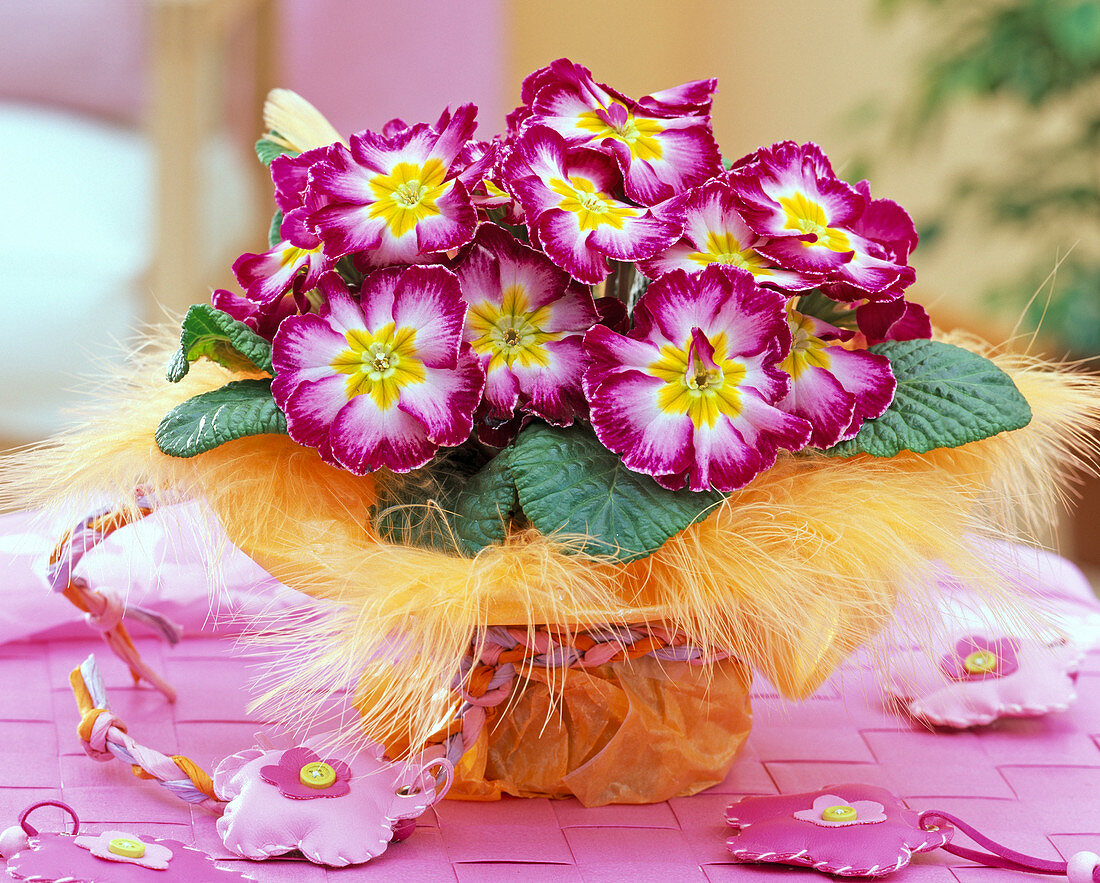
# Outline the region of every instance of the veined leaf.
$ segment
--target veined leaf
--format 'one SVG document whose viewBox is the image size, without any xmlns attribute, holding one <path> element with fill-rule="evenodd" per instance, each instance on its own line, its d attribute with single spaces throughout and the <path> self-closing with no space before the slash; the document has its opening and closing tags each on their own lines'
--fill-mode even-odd
<svg viewBox="0 0 1100 883">
<path fill-rule="evenodd" d="M 716 492 L 669 491 L 659 486 L 651 477 L 628 470 L 617 455 L 607 450 L 588 428 L 577 426 L 564 429 L 538 425 L 527 428 L 518 437 L 510 453 L 509 462 L 523 513 L 541 533 L 583 537 L 584 552 L 613 556 L 624 563 L 644 558 L 661 547 L 668 539 L 702 518 L 724 498 Z"/>
<path fill-rule="evenodd" d="M 271 379 L 250 379 L 231 382 L 225 386 L 194 397 L 173 408 L 162 420 L 155 433 L 155 440 L 161 451 L 170 456 L 188 458 L 213 449 L 228 441 L 247 436 L 271 433 L 286 434 L 286 419 L 276 405 L 271 394 Z"/>
<path fill-rule="evenodd" d="M 510 520 L 518 507 L 517 494 L 509 461 L 511 449 L 505 449 L 487 464 L 467 482 L 455 502 L 454 532 L 459 542 L 468 553 L 475 554 L 483 548 L 504 541 Z"/>
<path fill-rule="evenodd" d="M 256 333 L 245 324 L 208 304 L 197 304 L 190 307 L 182 324 L 181 347 L 169 364 L 166 378 L 171 382 L 178 382 L 188 373 L 191 362 L 204 357 L 232 370 L 272 372 L 271 357 L 271 343 Z"/>
<path fill-rule="evenodd" d="M 922 453 L 935 449 L 956 447 L 1026 426 L 1032 418 L 1030 407 L 1009 376 L 988 359 L 960 347 L 932 340 L 888 341 L 871 347 L 871 351 L 888 357 L 898 384 L 894 399 L 887 411 L 879 417 L 865 422 L 856 436 L 829 449 L 826 454 L 842 457 L 865 453 L 880 457 L 892 457 L 905 450 Z"/>
</svg>

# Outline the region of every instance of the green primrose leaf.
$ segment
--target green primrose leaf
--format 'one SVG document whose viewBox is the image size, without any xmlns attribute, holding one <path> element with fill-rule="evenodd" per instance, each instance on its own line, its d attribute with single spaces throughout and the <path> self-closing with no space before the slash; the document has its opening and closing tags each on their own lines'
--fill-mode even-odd
<svg viewBox="0 0 1100 883">
<path fill-rule="evenodd" d="M 830 456 L 848 457 L 864 452 L 879 457 L 892 457 L 905 450 L 922 453 L 935 449 L 955 447 L 1026 426 L 1031 420 L 1031 409 L 1009 376 L 988 359 L 960 347 L 932 340 L 888 341 L 869 348 L 889 359 L 898 384 L 894 400 L 882 416 L 865 422 L 856 436 L 827 450 Z"/>
<path fill-rule="evenodd" d="M 487 464 L 467 482 L 455 501 L 454 508 L 454 527 L 456 538 L 463 549 L 470 554 L 475 554 L 483 548 L 504 541 L 511 518 L 518 508 L 517 493 L 509 461 L 511 449 L 505 449 Z"/>
<path fill-rule="evenodd" d="M 275 142 L 264 138 L 262 138 L 255 143 L 255 151 L 259 159 L 263 165 L 269 166 L 274 159 L 281 155 L 297 156 L 298 152 L 285 147 Z"/>
<path fill-rule="evenodd" d="M 230 382 L 225 386 L 194 397 L 176 406 L 162 420 L 155 433 L 155 440 L 160 450 L 169 456 L 189 458 L 213 449 L 229 441 L 246 436 L 271 433 L 286 434 L 286 419 L 275 403 L 271 393 L 271 379 L 250 379 Z"/>
<path fill-rule="evenodd" d="M 268 236 L 269 247 L 274 248 L 278 243 L 282 241 L 281 232 L 281 225 L 285 216 L 281 210 L 276 210 L 273 216 L 269 227 Z"/>
<path fill-rule="evenodd" d="M 169 382 L 178 382 L 188 373 L 191 362 L 201 358 L 208 358 L 231 370 L 246 371 L 262 370 L 273 374 L 271 359 L 271 343 L 257 334 L 245 324 L 208 304 L 197 304 L 190 307 L 182 323 L 181 346 L 170 362 L 166 375 Z"/>
<path fill-rule="evenodd" d="M 523 513 L 541 533 L 583 537 L 584 552 L 613 556 L 624 563 L 640 559 L 657 550 L 670 538 L 703 517 L 724 498 L 718 492 L 669 491 L 659 486 L 651 477 L 628 470 L 617 455 L 607 450 L 589 429 L 579 426 L 563 429 L 537 424 L 520 433 L 508 458 Z"/>
</svg>

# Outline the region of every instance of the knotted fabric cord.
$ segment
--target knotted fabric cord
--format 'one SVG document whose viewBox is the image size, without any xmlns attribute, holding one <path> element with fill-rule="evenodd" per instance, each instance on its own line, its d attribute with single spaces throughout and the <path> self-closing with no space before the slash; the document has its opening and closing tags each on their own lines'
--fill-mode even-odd
<svg viewBox="0 0 1100 883">
<path fill-rule="evenodd" d="M 534 629 L 494 626 L 485 631 L 477 659 L 473 647 L 463 660 L 460 673 L 453 688 L 462 701 L 453 723 L 434 737 L 432 741 L 443 745 L 445 755 L 454 765 L 475 744 L 486 723 L 488 710 L 501 704 L 511 695 L 517 678 L 536 668 L 568 670 L 589 668 L 649 655 L 658 660 L 702 664 L 722 660 L 727 654 L 715 654 L 687 644 L 680 634 L 656 625 L 631 627 L 621 626 L 566 634 L 562 629 L 544 625 Z"/>
<path fill-rule="evenodd" d="M 142 622 L 170 645 L 176 645 L 181 639 L 181 628 L 156 612 L 137 606 L 126 606 L 117 591 L 104 588 L 93 590 L 84 578 L 75 575 L 75 570 L 85 554 L 117 530 L 151 513 L 155 508 L 148 494 L 139 491 L 136 500 L 137 515 L 125 510 L 103 509 L 85 518 L 63 537 L 50 556 L 46 575 L 52 590 L 60 593 L 85 614 L 88 625 L 101 633 L 113 653 L 128 665 L 135 684 L 144 679 L 155 687 L 172 703 L 176 698 L 176 690 L 143 661 L 130 636 L 122 619 L 127 616 Z"/>
<path fill-rule="evenodd" d="M 211 778 L 198 764 L 184 756 L 167 756 L 153 749 L 141 745 L 128 735 L 126 724 L 111 711 L 104 684 L 93 654 L 70 673 L 70 682 L 81 716 L 77 731 L 85 751 L 93 759 L 104 762 L 117 758 L 131 765 L 131 770 L 138 778 L 155 780 L 173 794 L 187 802 L 202 806 L 220 815 L 226 803 L 216 796 Z"/>
</svg>

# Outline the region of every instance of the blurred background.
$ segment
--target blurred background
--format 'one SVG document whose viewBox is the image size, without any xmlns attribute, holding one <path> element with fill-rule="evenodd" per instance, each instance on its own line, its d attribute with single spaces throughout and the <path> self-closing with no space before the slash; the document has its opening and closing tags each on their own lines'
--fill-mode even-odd
<svg viewBox="0 0 1100 883">
<path fill-rule="evenodd" d="M 228 267 L 241 251 L 263 251 L 272 207 L 269 180 L 252 153 L 265 92 L 276 84 L 296 90 L 318 106 L 344 135 L 399 117 L 432 122 L 446 104 L 477 103 L 482 138 L 501 130 L 527 73 L 562 55 L 585 64 L 602 80 L 635 97 L 695 78 L 719 77 L 713 124 L 724 155 L 732 159 L 782 138 L 820 142 L 843 178 L 870 178 L 873 195 L 893 198 L 911 211 L 922 234 L 913 297 L 929 308 L 935 323 L 1079 359 L 1100 354 L 1100 0 L 849 0 L 843 3 L 751 0 L 464 0 L 4 0 L 6 47 L 0 66 L 1 247 L 4 254 L 4 344 L 0 349 L 0 447 L 41 439 L 66 424 L 66 411 L 124 351 L 135 330 L 233 283 Z M 1100 495 L 1091 487 L 1078 522 L 1100 524 Z"/>
</svg>

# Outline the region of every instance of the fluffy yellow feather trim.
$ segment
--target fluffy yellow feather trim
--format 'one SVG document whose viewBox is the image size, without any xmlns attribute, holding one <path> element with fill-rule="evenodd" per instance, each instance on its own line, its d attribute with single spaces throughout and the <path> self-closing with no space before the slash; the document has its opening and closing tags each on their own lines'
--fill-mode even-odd
<svg viewBox="0 0 1100 883">
<path fill-rule="evenodd" d="M 577 538 L 541 536 L 528 529 L 472 558 L 381 542 L 371 533 L 370 508 L 388 477 L 360 478 L 324 464 L 315 453 L 279 435 L 244 438 L 188 460 L 166 457 L 155 447 L 154 430 L 171 406 L 237 377 L 210 363 L 198 363 L 180 384 L 165 383 L 162 368 L 176 343 L 176 329 L 165 328 L 121 377 L 105 387 L 104 398 L 82 428 L 0 461 L 0 504 L 45 508 L 75 522 L 92 500 L 130 501 L 137 486 L 157 494 L 206 500 L 234 542 L 284 583 L 320 599 L 320 605 L 292 618 L 278 637 L 290 645 L 261 704 L 278 719 L 291 724 L 310 717 L 336 692 L 352 689 L 364 714 L 356 736 L 420 743 L 454 712 L 453 684 L 463 656 L 482 629 L 498 623 L 530 628 L 547 623 L 574 630 L 624 623 L 657 622 L 683 633 L 691 644 L 736 656 L 761 671 L 790 697 L 808 695 L 847 654 L 873 636 L 890 617 L 896 603 L 938 560 L 991 594 L 1002 589 L 1001 578 L 971 547 L 968 536 L 1036 537 L 1050 524 L 1077 470 L 1090 467 L 1100 423 L 1100 379 L 1034 357 L 994 351 L 976 340 L 951 340 L 989 356 L 1012 377 L 1034 411 L 1030 426 L 958 448 L 884 459 L 862 456 L 849 459 L 790 455 L 648 558 L 628 565 L 577 553 Z"/>
</svg>

